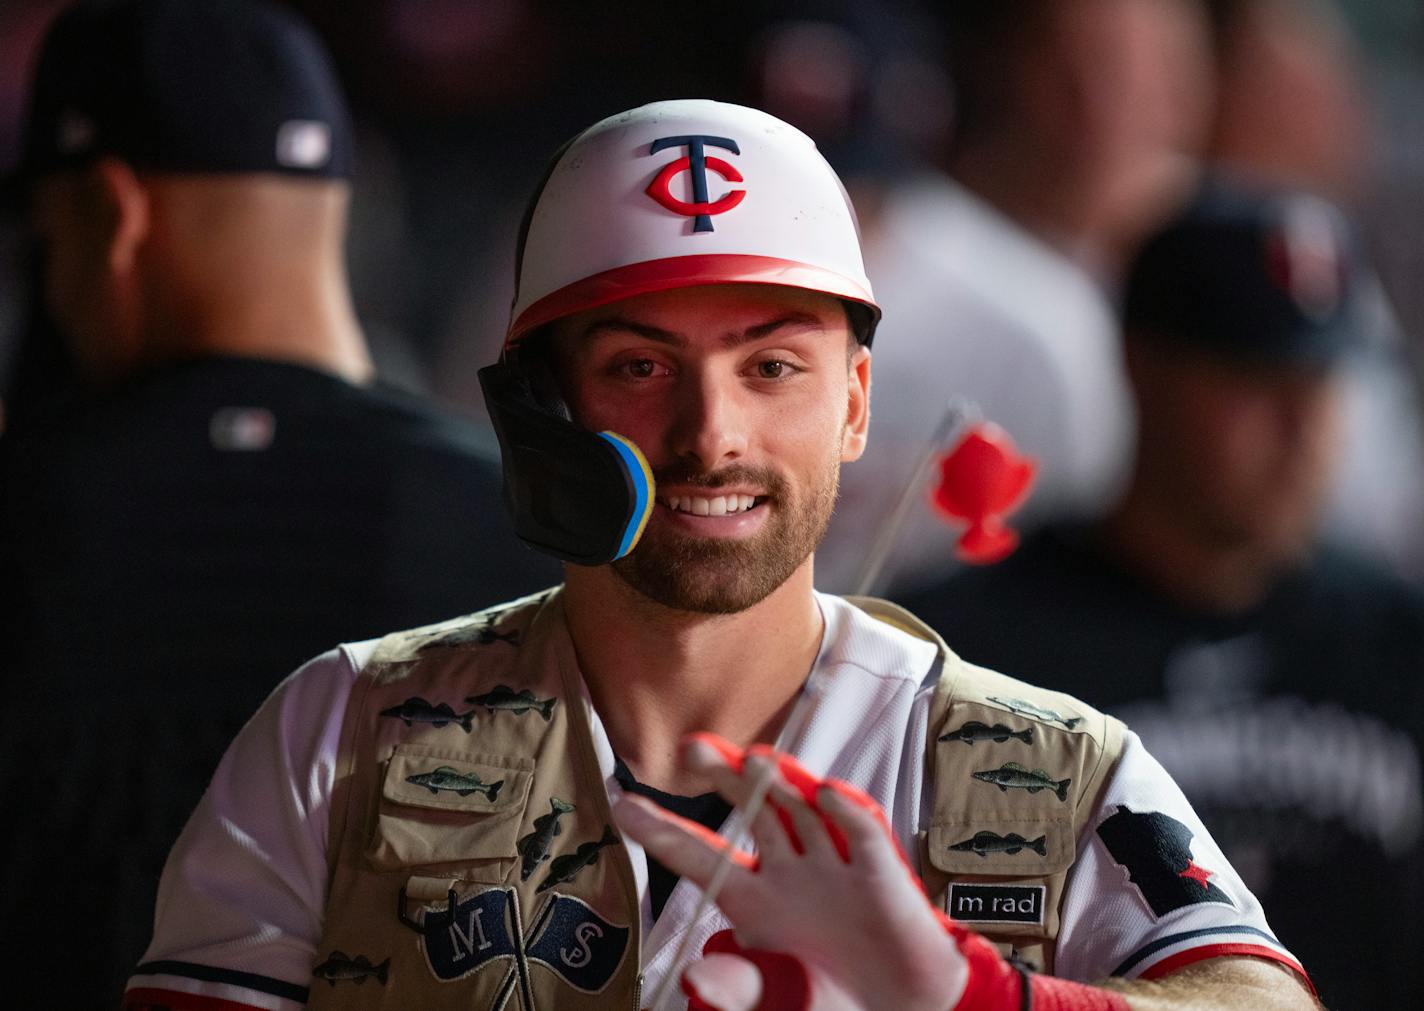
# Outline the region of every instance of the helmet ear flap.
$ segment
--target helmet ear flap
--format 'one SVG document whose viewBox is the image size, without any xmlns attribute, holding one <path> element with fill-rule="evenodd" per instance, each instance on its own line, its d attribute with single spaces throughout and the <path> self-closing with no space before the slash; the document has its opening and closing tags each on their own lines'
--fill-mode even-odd
<svg viewBox="0 0 1424 1011">
<path fill-rule="evenodd" d="M 531 399 L 536 406 L 559 419 L 572 423 L 572 414 L 565 400 L 554 369 L 546 339 L 541 336 L 532 336 L 519 346 L 506 353 L 514 367 L 513 372 L 514 381 L 525 386 Z"/>
<path fill-rule="evenodd" d="M 615 433 L 592 433 L 573 424 L 545 359 L 536 356 L 528 362 L 503 361 L 480 370 L 479 376 L 487 408 L 501 447 L 505 504 L 519 536 L 527 545 L 571 563 L 592 566 L 606 564 L 630 552 L 642 534 L 654 502 L 654 484 L 651 471 L 635 443 Z"/>
</svg>

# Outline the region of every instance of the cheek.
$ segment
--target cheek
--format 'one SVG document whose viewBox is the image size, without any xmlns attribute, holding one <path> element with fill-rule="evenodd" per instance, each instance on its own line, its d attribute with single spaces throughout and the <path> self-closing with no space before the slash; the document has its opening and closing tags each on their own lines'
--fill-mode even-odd
<svg viewBox="0 0 1424 1011">
<path fill-rule="evenodd" d="M 765 418 L 757 441 L 769 456 L 786 468 L 821 477 L 831 465 L 838 466 L 841 460 L 846 418 L 842 405 L 844 392 L 838 402 L 829 391 L 812 402 L 772 409 Z"/>
<path fill-rule="evenodd" d="M 1234 483 L 1248 484 L 1267 479 L 1276 469 L 1273 462 L 1279 455 L 1279 434 L 1270 412 L 1249 403 L 1238 403 L 1220 411 L 1214 423 L 1206 434 L 1209 444 L 1214 446 L 1222 468 Z"/>
</svg>

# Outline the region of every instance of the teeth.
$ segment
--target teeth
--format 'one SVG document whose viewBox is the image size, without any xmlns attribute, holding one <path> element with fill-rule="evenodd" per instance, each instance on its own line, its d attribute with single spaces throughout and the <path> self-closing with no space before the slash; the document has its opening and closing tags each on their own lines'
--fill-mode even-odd
<svg viewBox="0 0 1424 1011">
<path fill-rule="evenodd" d="M 666 501 L 667 506 L 673 510 L 701 516 L 722 516 L 748 511 L 755 503 L 755 496 L 734 494 L 709 498 L 692 496 L 670 496 Z"/>
</svg>

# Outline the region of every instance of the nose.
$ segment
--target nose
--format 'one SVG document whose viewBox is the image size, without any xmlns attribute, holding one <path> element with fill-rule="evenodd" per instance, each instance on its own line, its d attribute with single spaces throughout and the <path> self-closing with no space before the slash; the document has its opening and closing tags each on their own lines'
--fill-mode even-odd
<svg viewBox="0 0 1424 1011">
<path fill-rule="evenodd" d="M 743 456 L 747 449 L 747 419 L 735 379 L 731 377 L 724 378 L 704 370 L 687 376 L 679 386 L 674 423 L 670 431 L 671 449 L 678 458 L 696 463 L 704 471 L 712 471 Z"/>
</svg>

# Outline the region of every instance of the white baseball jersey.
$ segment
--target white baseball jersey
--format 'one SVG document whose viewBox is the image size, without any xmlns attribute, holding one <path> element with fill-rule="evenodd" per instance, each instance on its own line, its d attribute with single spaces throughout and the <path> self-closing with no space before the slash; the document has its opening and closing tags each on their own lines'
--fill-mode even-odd
<svg viewBox="0 0 1424 1011">
<path fill-rule="evenodd" d="M 326 908 L 328 813 L 341 726 L 350 689 L 377 644 L 372 641 L 340 647 L 308 663 L 282 683 L 235 740 L 170 856 L 161 880 L 152 945 L 129 985 L 131 996 L 166 991 L 210 997 L 254 1008 L 297 1011 L 305 1002 Z M 1259 905 L 1226 860 L 1170 777 L 1130 732 L 1081 840 L 1067 882 L 1054 970 L 1058 976 L 1090 983 L 1114 975 L 1129 978 L 1161 975 L 1197 960 L 1225 954 L 1257 955 L 1300 968 L 1271 932 Z M 936 647 L 884 624 L 837 597 L 817 594 L 826 629 L 802 704 L 811 707 L 795 739 L 777 742 L 818 775 L 839 777 L 864 789 L 884 807 L 904 851 L 911 854 L 933 798 L 923 797 L 927 720 Z M 692 932 L 691 952 L 729 924 L 716 909 L 691 923 L 699 892 L 689 881 L 679 882 L 655 923 L 650 914 L 646 859 L 640 847 L 627 839 L 642 904 L 645 993 L 655 992 L 684 933 Z M 615 758 L 605 731 L 585 692 L 584 700 L 609 795 L 616 798 Z M 1199 881 L 1204 898 L 1174 905 L 1150 884 L 1162 872 Z M 1176 846 L 1181 866 L 1148 866 Z M 733 813 L 722 834 L 739 832 L 739 814 Z"/>
</svg>

